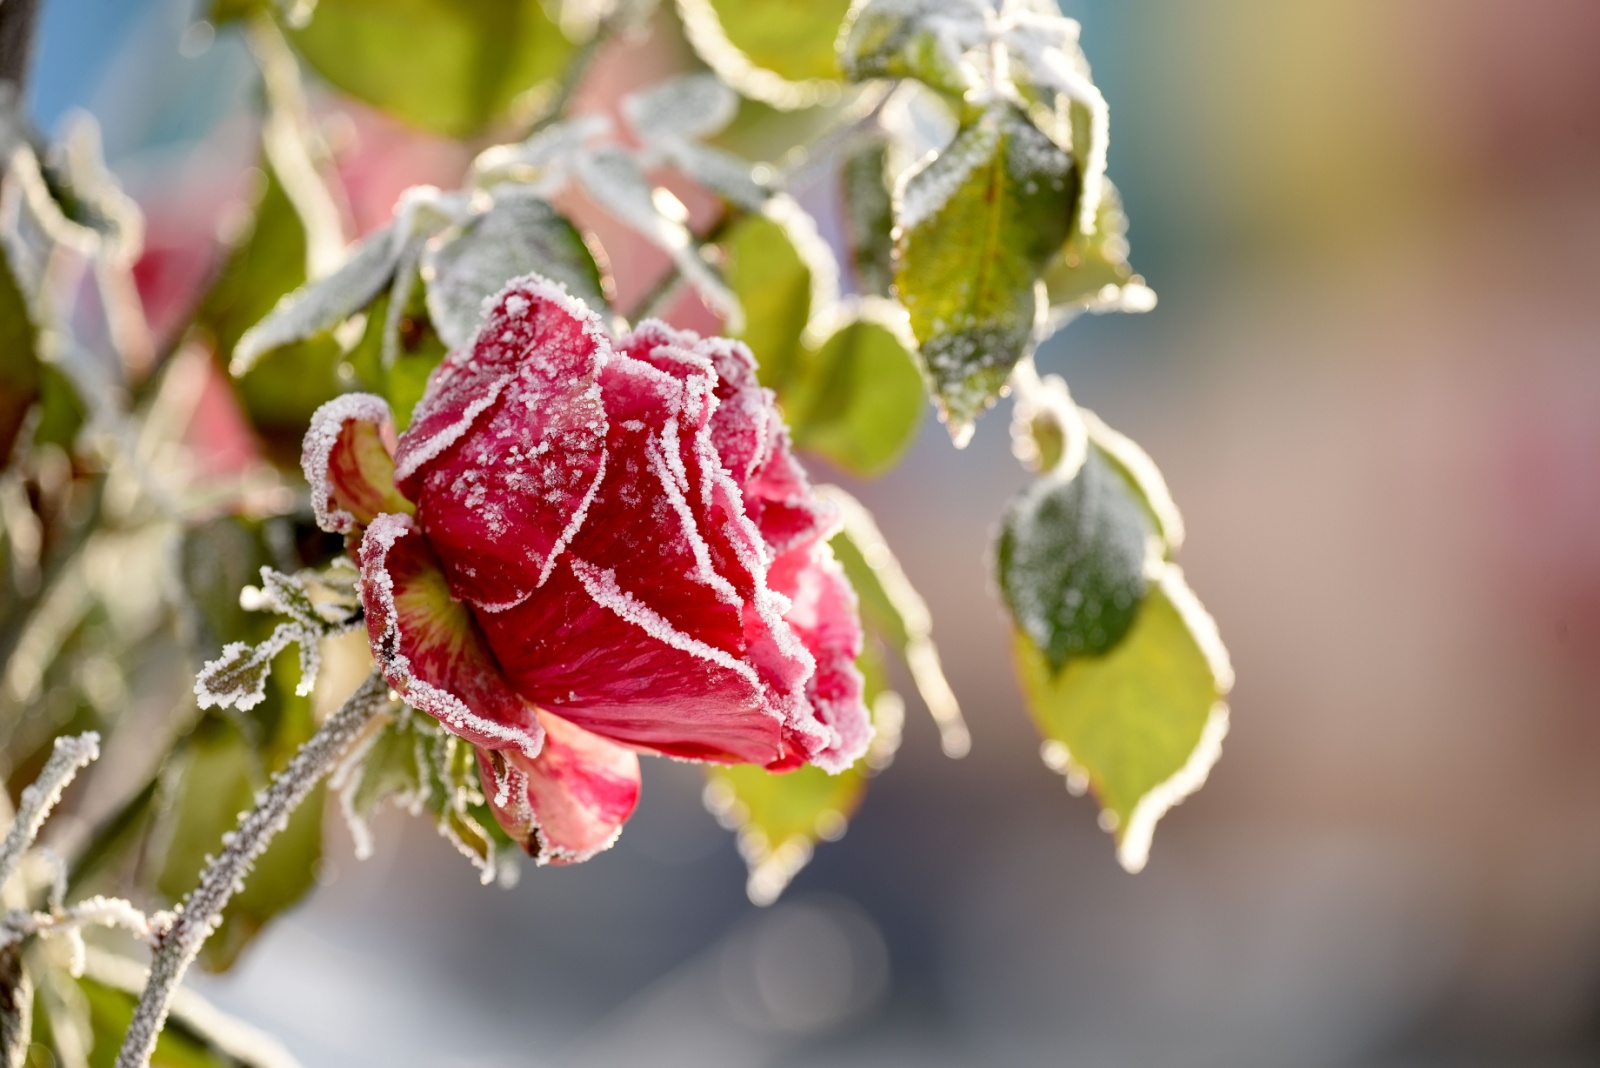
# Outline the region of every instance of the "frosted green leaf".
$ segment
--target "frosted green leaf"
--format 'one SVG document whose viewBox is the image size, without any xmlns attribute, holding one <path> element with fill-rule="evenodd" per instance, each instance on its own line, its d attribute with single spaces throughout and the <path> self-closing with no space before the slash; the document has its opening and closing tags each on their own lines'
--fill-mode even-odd
<svg viewBox="0 0 1600 1068">
<path fill-rule="evenodd" d="M 242 333 L 233 351 L 230 367 L 235 376 L 245 374 L 261 356 L 286 345 L 326 333 L 370 304 L 390 283 L 406 249 L 406 234 L 393 222 L 365 238 L 342 267 L 331 274 L 306 285 L 284 296 L 266 317 Z"/>
<path fill-rule="evenodd" d="M 724 277 L 746 313 L 741 327 L 732 333 L 752 349 L 761 383 L 784 397 L 791 378 L 797 374 L 804 346 L 803 336 L 819 305 L 831 302 L 836 277 L 830 255 L 811 223 L 797 208 L 786 212 L 775 208 L 770 212 L 741 218 L 719 243 L 722 252 Z"/>
<path fill-rule="evenodd" d="M 856 8 L 839 44 L 839 65 L 851 82 L 877 78 L 914 78 L 934 88 L 958 95 L 980 83 L 980 72 L 964 58 L 966 51 L 987 38 L 986 17 L 993 9 L 981 0 L 873 0 Z"/>
<path fill-rule="evenodd" d="M 686 34 L 698 54 L 723 80 L 745 95 L 785 109 L 813 106 L 836 95 L 840 73 L 835 57 L 835 46 L 850 0 L 678 0 L 678 9 Z"/>
<path fill-rule="evenodd" d="M 809 860 L 817 842 L 838 840 L 863 799 L 869 778 L 891 762 L 902 732 L 903 700 L 884 686 L 885 671 L 873 646 L 868 644 L 856 662 L 866 682 L 864 698 L 872 713 L 875 735 L 871 748 L 856 764 L 834 776 L 810 764 L 788 772 L 774 773 L 754 765 L 708 766 L 704 798 L 706 806 L 724 827 L 736 832 L 739 851 L 749 868 L 748 895 L 758 905 L 772 904 Z"/>
<path fill-rule="evenodd" d="M 1048 766 L 1064 774 L 1073 793 L 1092 790 L 1102 809 L 1101 823 L 1117 837 L 1119 862 L 1129 871 L 1141 870 L 1147 860 L 1154 827 L 1165 812 L 1201 786 L 1218 756 L 1229 723 L 1224 698 L 1232 684 L 1232 670 L 1214 624 L 1173 564 L 1162 564 L 1126 635 L 1104 655 L 1073 657 L 1058 671 L 1025 633 L 1017 632 L 1014 646 L 1024 694 L 1044 741 L 1041 751 Z"/>
<path fill-rule="evenodd" d="M 318 0 L 308 25 L 288 30 L 291 42 L 312 67 L 337 88 L 421 128 L 454 137 L 467 137 L 499 124 L 529 121 L 545 106 L 551 80 L 561 72 L 573 48 L 539 0 Z"/>
<path fill-rule="evenodd" d="M 835 485 L 818 485 L 815 492 L 838 509 L 843 528 L 830 540 L 830 546 L 856 593 L 864 630 L 903 658 L 914 683 L 940 733 L 942 749 L 948 757 L 959 758 L 968 754 L 972 740 L 954 693 L 944 675 L 937 649 L 933 641 L 931 614 L 887 544 L 870 512 L 856 499 Z"/>
<path fill-rule="evenodd" d="M 703 73 L 674 78 L 646 92 L 630 95 L 622 101 L 622 110 L 634 132 L 645 146 L 647 166 L 661 161 L 673 165 L 689 177 L 733 203 L 748 210 L 759 210 L 769 194 L 764 184 L 756 179 L 753 164 L 727 151 L 699 142 L 723 130 L 738 112 L 739 97 L 713 74 Z"/>
<path fill-rule="evenodd" d="M 896 464 L 915 436 L 924 412 L 922 382 L 901 326 L 898 330 L 892 319 L 897 309 L 846 316 L 816 351 L 805 347 L 780 401 L 796 446 L 824 457 L 846 470 L 861 476 L 879 475 Z M 881 303 L 861 305 L 862 310 L 881 308 Z"/>
<path fill-rule="evenodd" d="M 1052 670 L 1058 671 L 1076 656 L 1103 654 L 1125 636 L 1147 591 L 1146 561 L 1154 529 L 1145 508 L 1132 487 L 1095 446 L 1090 449 L 1075 473 L 1050 472 L 1035 481 L 1007 509 L 996 545 L 997 577 L 1002 596 L 1018 627 L 1044 655 Z"/>
<path fill-rule="evenodd" d="M 533 271 L 566 287 L 567 291 L 604 316 L 607 306 L 605 280 L 580 233 L 548 203 L 525 189 L 506 184 L 495 189 L 492 207 L 427 247 L 422 259 L 428 316 L 446 346 L 453 349 L 469 344 L 482 322 L 484 302 L 498 294 L 511 279 Z"/>
<path fill-rule="evenodd" d="M 1059 327 L 1081 312 L 1145 312 L 1155 307 L 1156 295 L 1133 269 L 1129 261 L 1128 222 L 1117 190 L 1108 182 L 1104 185 L 1096 215 L 1096 226 L 1091 235 L 1076 228 L 1043 272 L 1052 327 Z"/>
<path fill-rule="evenodd" d="M 1070 157 L 1012 105 L 1000 103 L 968 121 L 948 147 L 907 178 L 897 196 L 896 288 L 921 347 L 921 362 L 939 409 L 958 445 L 969 439 L 974 419 L 996 400 L 1017 361 L 1030 349 L 1039 309 L 1035 290 L 1040 271 L 1063 244 L 1071 228 L 1078 187 L 1076 168 Z"/>
</svg>

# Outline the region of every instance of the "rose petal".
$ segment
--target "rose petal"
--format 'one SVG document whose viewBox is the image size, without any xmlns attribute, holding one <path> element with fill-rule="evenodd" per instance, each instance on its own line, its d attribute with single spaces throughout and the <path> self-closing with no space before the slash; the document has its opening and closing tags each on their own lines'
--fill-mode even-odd
<svg viewBox="0 0 1600 1068">
<path fill-rule="evenodd" d="M 787 554 L 776 561 L 769 576 L 774 588 L 790 598 L 793 606 L 784 616 L 815 659 L 816 670 L 807 684 L 806 695 L 819 720 L 832 735 L 824 746 L 810 750 L 805 759 L 835 774 L 849 767 L 866 752 L 873 736 L 870 714 L 863 701 L 863 679 L 856 666 L 863 639 L 855 591 L 825 541 L 817 541 L 804 549 Z"/>
<path fill-rule="evenodd" d="M 783 605 L 766 585 L 766 548 L 742 511 L 736 487 L 722 469 L 708 436 L 715 380 L 707 359 L 678 346 L 657 345 L 641 360 L 628 355 L 631 337 L 607 365 L 600 379 L 608 417 L 607 472 L 590 509 L 590 520 L 572 543 L 567 566 L 557 568 L 544 590 L 511 610 L 482 617 L 486 634 L 514 687 L 534 701 L 610 738 L 683 758 L 768 763 L 783 755 L 786 732 L 815 725 L 802 688 L 811 671 L 810 656 L 779 615 Z"/>
<path fill-rule="evenodd" d="M 713 419 L 713 436 L 726 466 L 739 485 L 745 509 L 774 554 L 779 554 L 826 535 L 838 523 L 832 507 L 814 497 L 804 470 L 792 454 L 787 429 L 777 414 L 774 395 L 758 384 L 753 356 L 742 343 L 722 338 L 706 338 L 696 349 L 710 359 L 719 378 L 716 393 L 720 403 Z"/>
<path fill-rule="evenodd" d="M 373 518 L 360 545 L 361 597 L 373 653 L 390 685 L 412 706 L 434 717 L 450 731 L 482 747 L 517 751 L 531 758 L 539 753 L 545 735 L 534 708 L 508 686 L 468 606 L 453 599 L 439 562 L 409 515 L 387 513 Z"/>
<path fill-rule="evenodd" d="M 383 399 L 368 393 L 344 394 L 322 405 L 313 416 L 303 443 L 302 466 L 311 490 L 311 499 L 317 523 L 325 531 L 350 534 L 382 513 L 410 513 L 413 506 L 396 489 L 392 454 L 393 426 L 389 406 Z"/>
<path fill-rule="evenodd" d="M 501 826 L 541 864 L 572 864 L 584 861 L 613 844 L 636 805 L 640 788 L 640 770 L 637 754 L 544 711 L 545 745 L 538 757 L 530 759 L 518 753 L 498 754 L 477 750 L 484 793 Z"/>
<path fill-rule="evenodd" d="M 402 490 L 418 504 L 419 521 L 443 564 L 455 595 L 492 612 L 520 602 L 547 581 L 563 549 L 582 526 L 604 472 L 606 419 L 597 378 L 611 351 L 598 317 L 554 283 L 529 275 L 512 283 L 493 301 L 473 345 L 451 354 L 436 372 L 397 451 L 397 474 Z"/>
</svg>

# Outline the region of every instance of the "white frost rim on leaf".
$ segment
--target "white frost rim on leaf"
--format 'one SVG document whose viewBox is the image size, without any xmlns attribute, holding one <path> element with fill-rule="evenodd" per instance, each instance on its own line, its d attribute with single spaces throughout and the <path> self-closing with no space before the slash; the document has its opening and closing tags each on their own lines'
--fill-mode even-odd
<svg viewBox="0 0 1600 1068">
<path fill-rule="evenodd" d="M 338 396 L 320 406 L 312 416 L 302 445 L 302 470 L 311 489 L 311 501 L 316 522 L 320 529 L 333 533 L 349 533 L 356 525 L 355 516 L 332 503 L 333 489 L 328 477 L 331 455 L 347 422 L 370 422 L 380 429 L 392 418 L 390 407 L 384 399 L 369 393 L 350 393 Z"/>
<path fill-rule="evenodd" d="M 1184 765 L 1170 777 L 1146 793 L 1135 805 L 1117 847 L 1118 862 L 1129 873 L 1136 874 L 1146 866 L 1156 824 L 1165 813 L 1201 787 L 1221 754 L 1222 743 L 1229 730 L 1229 708 L 1224 702 L 1218 701 L 1212 707 L 1197 743 Z"/>
<path fill-rule="evenodd" d="M 534 731 L 518 730 L 478 715 L 459 697 L 412 674 L 409 658 L 400 650 L 401 630 L 393 578 L 387 570 L 387 555 L 400 538 L 419 532 L 409 514 L 382 513 L 368 526 L 361 549 L 364 602 L 369 595 L 376 601 L 384 627 L 373 647 L 388 682 L 414 707 L 436 719 L 459 736 L 468 730 L 482 737 L 504 742 L 533 759 L 542 748 L 545 735 L 535 716 Z"/>
<path fill-rule="evenodd" d="M 744 95 L 782 110 L 792 110 L 837 102 L 843 90 L 836 82 L 824 79 L 791 80 L 752 63 L 727 36 L 709 0 L 677 0 L 677 7 L 686 35 L 697 54 L 727 83 Z"/>
<path fill-rule="evenodd" d="M 947 757 L 962 758 L 971 750 L 971 734 L 963 718 L 958 701 L 943 672 L 937 649 L 932 639 L 932 615 L 890 549 L 870 512 L 856 499 L 837 485 L 823 484 L 814 488 L 817 496 L 837 507 L 842 521 L 842 531 L 858 549 L 896 613 L 907 636 L 907 645 L 901 652 L 914 683 L 940 733 L 941 747 Z"/>
<path fill-rule="evenodd" d="M 1185 538 L 1185 526 L 1182 516 L 1158 467 L 1145 450 L 1134 441 L 1109 426 L 1090 410 L 1079 409 L 1090 439 L 1131 475 L 1155 515 L 1162 536 L 1171 552 L 1179 551 Z"/>
</svg>

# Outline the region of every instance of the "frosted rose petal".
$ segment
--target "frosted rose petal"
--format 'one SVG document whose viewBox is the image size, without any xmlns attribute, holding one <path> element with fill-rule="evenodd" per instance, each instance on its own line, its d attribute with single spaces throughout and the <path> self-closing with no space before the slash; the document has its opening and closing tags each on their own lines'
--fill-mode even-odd
<svg viewBox="0 0 1600 1068">
<path fill-rule="evenodd" d="M 640 788 L 640 770 L 637 754 L 547 712 L 540 714 L 546 731 L 544 748 L 536 759 L 513 753 L 496 757 L 480 749 L 478 755 L 483 790 L 501 826 L 541 864 L 577 864 L 612 846 L 636 805 Z"/>
<path fill-rule="evenodd" d="M 597 378 L 611 350 L 597 317 L 555 284 L 531 276 L 512 283 L 489 306 L 484 323 L 471 347 L 452 353 L 436 372 L 396 453 L 400 488 L 417 503 L 420 523 L 441 560 L 456 595 L 492 612 L 522 601 L 547 580 L 564 548 L 581 527 L 605 469 L 605 416 Z"/>
<path fill-rule="evenodd" d="M 344 394 L 322 405 L 313 416 L 303 442 L 302 467 L 311 489 L 311 499 L 318 526 L 332 533 L 351 533 L 371 522 L 380 513 L 410 512 L 413 506 L 396 490 L 391 446 L 393 429 L 389 405 L 381 398 L 367 393 Z"/>
<path fill-rule="evenodd" d="M 468 606 L 453 600 L 439 562 L 409 515 L 383 513 L 369 524 L 360 547 L 361 595 L 373 654 L 391 687 L 411 705 L 435 718 L 448 730 L 480 746 L 537 756 L 545 736 L 534 708 L 509 688 Z"/>
</svg>

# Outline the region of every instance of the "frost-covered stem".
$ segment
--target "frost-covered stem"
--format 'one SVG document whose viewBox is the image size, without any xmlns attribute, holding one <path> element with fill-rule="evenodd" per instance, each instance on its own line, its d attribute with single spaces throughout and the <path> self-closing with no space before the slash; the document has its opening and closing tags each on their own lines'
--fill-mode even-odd
<svg viewBox="0 0 1600 1068">
<path fill-rule="evenodd" d="M 20 947 L 12 947 L 0 952 L 0 1068 L 24 1068 L 32 1036 L 31 1031 L 33 991 L 31 981 L 23 967 Z"/>
<path fill-rule="evenodd" d="M 146 1068 L 184 973 L 220 920 L 221 913 L 255 861 L 296 808 L 335 765 L 372 716 L 388 703 L 389 686 L 376 671 L 304 744 L 289 765 L 276 775 L 255 809 L 246 814 L 236 830 L 226 840 L 226 848 L 208 864 L 198 884 L 180 904 L 170 925 L 157 935 L 149 977 L 115 1063 L 116 1068 Z"/>
<path fill-rule="evenodd" d="M 663 275 L 635 304 L 627 316 L 630 323 L 636 323 L 646 318 L 662 315 L 685 279 L 678 264 L 674 261 Z M 703 245 L 713 243 L 725 235 L 735 222 L 743 217 L 744 212 L 736 209 L 728 209 L 723 212 L 704 234 L 695 236 L 695 245 Z"/>
<path fill-rule="evenodd" d="M 51 756 L 33 784 L 23 790 L 15 817 L 5 839 L 0 844 L 0 887 L 8 881 L 22 855 L 33 843 L 44 821 L 78 771 L 99 756 L 99 735 L 92 731 L 79 735 L 56 738 Z"/>
<path fill-rule="evenodd" d="M 341 265 L 346 255 L 340 210 L 314 159 L 314 129 L 296 59 L 274 23 L 269 18 L 259 17 L 250 21 L 246 38 L 262 76 L 268 109 L 263 129 L 263 147 L 306 232 L 307 276 L 314 279 L 325 276 Z"/>
<path fill-rule="evenodd" d="M 602 19 L 587 41 L 581 44 L 569 61 L 552 97 L 546 106 L 541 116 L 528 131 L 527 138 L 534 135 L 564 118 L 571 103 L 599 52 L 610 35 L 609 21 Z"/>
</svg>

